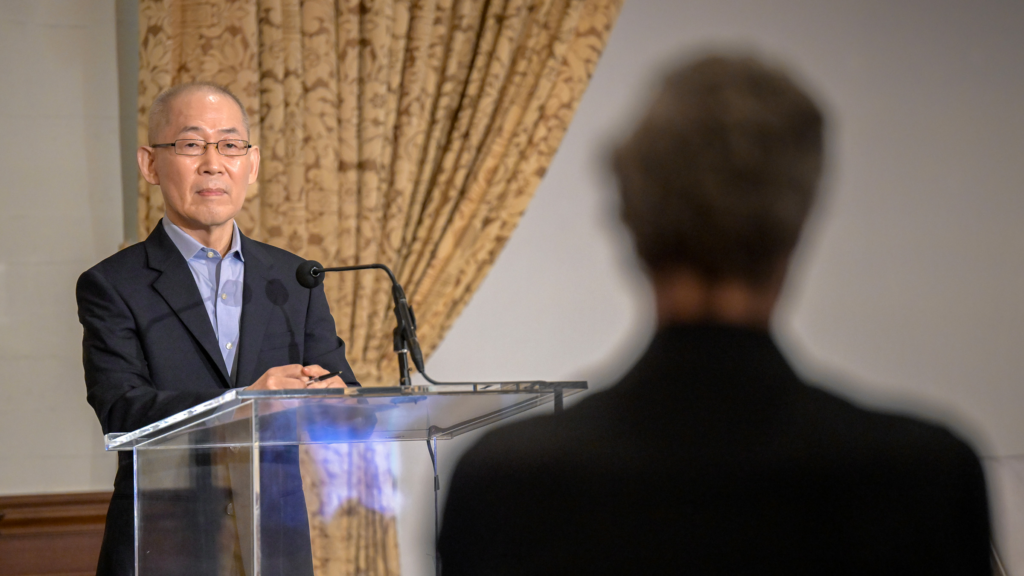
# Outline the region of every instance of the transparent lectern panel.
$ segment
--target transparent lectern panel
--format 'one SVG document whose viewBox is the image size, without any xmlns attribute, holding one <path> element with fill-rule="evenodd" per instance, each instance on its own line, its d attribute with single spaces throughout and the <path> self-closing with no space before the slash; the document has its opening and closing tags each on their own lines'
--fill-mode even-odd
<svg viewBox="0 0 1024 576">
<path fill-rule="evenodd" d="M 326 562 L 344 565 L 367 544 L 367 534 L 395 566 L 398 560 L 393 540 L 396 533 L 396 502 L 402 501 L 401 490 L 415 490 L 419 495 L 433 486 L 425 444 L 396 446 L 398 440 L 449 439 L 552 401 L 558 406 L 563 398 L 586 389 L 586 383 L 533 381 L 419 386 L 399 388 L 359 388 L 291 391 L 230 390 L 220 397 L 133 432 L 107 435 L 107 450 L 133 450 L 136 467 L 136 539 L 138 575 L 310 575 Z M 429 556 L 433 540 L 428 537 L 422 550 Z"/>
<path fill-rule="evenodd" d="M 313 574 L 310 532 L 299 459 L 300 446 L 291 445 L 265 446 L 253 451 L 258 456 L 258 492 L 250 494 L 251 502 L 256 503 L 255 515 L 250 512 L 247 516 L 252 522 L 246 534 L 250 539 L 246 552 L 255 551 L 251 560 L 259 565 L 259 570 L 253 571 L 245 564 L 245 574 L 259 574 L 263 576 L 309 576 Z"/>
<path fill-rule="evenodd" d="M 229 575 L 246 573 L 243 560 L 251 522 L 251 517 L 253 456 L 250 421 L 240 420 L 231 425 L 211 429 L 199 429 L 187 434 L 181 434 L 157 448 L 135 450 L 136 482 L 136 537 L 138 574 L 167 576 L 193 574 Z"/>
<path fill-rule="evenodd" d="M 252 419 L 253 405 L 237 407 L 234 419 L 221 416 L 194 423 L 152 445 L 136 448 L 135 457 L 137 468 L 138 572 L 139 576 L 162 575 L 312 575 L 310 534 L 297 445 L 261 446 L 253 432 L 268 422 L 295 431 L 294 412 L 282 411 Z"/>
</svg>

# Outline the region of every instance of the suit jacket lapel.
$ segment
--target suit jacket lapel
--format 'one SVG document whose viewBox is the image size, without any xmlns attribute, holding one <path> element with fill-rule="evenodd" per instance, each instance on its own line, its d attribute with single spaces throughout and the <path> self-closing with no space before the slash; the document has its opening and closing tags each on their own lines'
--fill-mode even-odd
<svg viewBox="0 0 1024 576">
<path fill-rule="evenodd" d="M 194 279 L 188 265 L 164 230 L 162 223 L 158 224 L 145 243 L 150 267 L 162 273 L 152 285 L 200 344 L 219 370 L 224 387 L 228 386 L 228 373 L 209 317 Z"/>
<path fill-rule="evenodd" d="M 239 346 L 235 380 L 236 386 L 247 386 L 253 383 L 261 374 L 254 373 L 263 337 L 270 317 L 271 307 L 266 295 L 266 288 L 268 281 L 268 274 L 273 265 L 272 261 L 264 254 L 259 245 L 243 235 L 241 236 L 242 254 L 245 260 Z"/>
</svg>

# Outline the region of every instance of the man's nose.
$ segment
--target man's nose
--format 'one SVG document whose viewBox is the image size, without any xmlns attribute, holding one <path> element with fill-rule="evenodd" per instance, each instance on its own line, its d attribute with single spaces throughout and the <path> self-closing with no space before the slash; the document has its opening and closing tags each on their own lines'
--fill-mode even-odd
<svg viewBox="0 0 1024 576">
<path fill-rule="evenodd" d="M 202 173 L 222 173 L 224 170 L 224 156 L 218 150 L 218 144 L 214 142 L 212 143 L 205 143 L 204 150 L 200 161 L 199 168 Z"/>
</svg>

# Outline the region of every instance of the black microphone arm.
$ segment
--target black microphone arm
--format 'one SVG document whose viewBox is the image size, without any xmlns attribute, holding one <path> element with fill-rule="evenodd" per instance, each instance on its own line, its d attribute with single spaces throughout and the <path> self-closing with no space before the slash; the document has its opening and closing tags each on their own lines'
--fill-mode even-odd
<svg viewBox="0 0 1024 576">
<path fill-rule="evenodd" d="M 322 283 L 326 272 L 337 272 L 379 269 L 387 273 L 392 283 L 392 296 L 395 304 L 394 311 L 397 324 L 393 332 L 394 340 L 394 350 L 398 355 L 400 374 L 400 384 L 404 386 L 411 384 L 408 366 L 408 355 L 412 355 L 412 360 L 417 370 L 429 383 L 438 384 L 426 374 L 421 349 L 416 336 L 416 321 L 414 313 L 401 286 L 390 269 L 382 264 L 370 264 L 325 268 L 318 262 L 309 260 L 300 264 L 296 271 L 296 278 L 299 284 L 309 289 L 314 288 Z"/>
</svg>

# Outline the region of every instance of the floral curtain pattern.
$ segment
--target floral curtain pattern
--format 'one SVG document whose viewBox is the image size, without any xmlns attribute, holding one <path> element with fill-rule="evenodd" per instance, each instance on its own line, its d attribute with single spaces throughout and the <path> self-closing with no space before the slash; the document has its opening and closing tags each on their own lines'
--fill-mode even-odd
<svg viewBox="0 0 1024 576">
<path fill-rule="evenodd" d="M 251 141 L 262 149 L 261 175 L 237 220 L 245 234 L 331 266 L 378 262 L 393 268 L 418 316 L 418 336 L 426 356 L 436 348 L 494 263 L 522 215 L 554 155 L 593 72 L 623 0 L 140 0 L 139 143 L 147 143 L 147 110 L 158 93 L 177 83 L 200 80 L 222 84 L 240 97 L 251 119 Z M 398 574 L 393 513 L 378 504 L 390 496 L 366 492 L 355 499 L 359 504 L 322 505 L 331 498 L 308 497 L 317 574 Z M 363 385 L 396 385 L 389 281 L 382 272 L 335 274 L 324 284 L 340 336 L 346 341 L 348 358 Z M 160 191 L 139 178 L 138 237 L 146 238 L 164 212 Z M 356 462 L 386 488 L 390 477 L 380 453 L 357 450 L 334 456 Z M 319 455 L 303 452 L 303 471 L 308 493 L 331 479 Z M 359 533 L 359 545 L 343 553 L 331 547 L 331 535 Z"/>
</svg>

